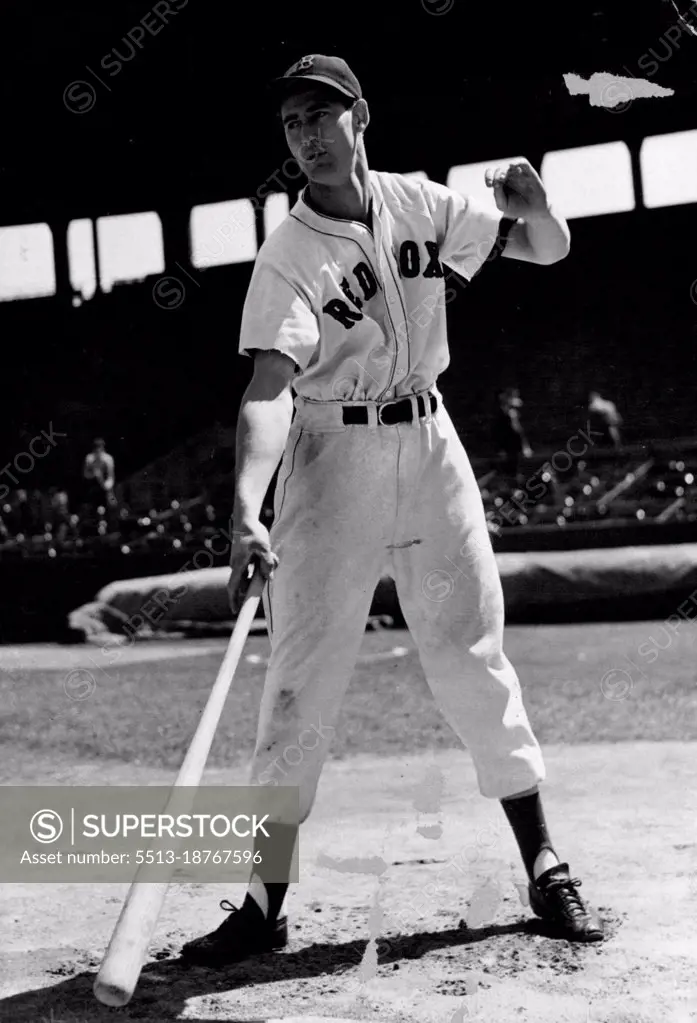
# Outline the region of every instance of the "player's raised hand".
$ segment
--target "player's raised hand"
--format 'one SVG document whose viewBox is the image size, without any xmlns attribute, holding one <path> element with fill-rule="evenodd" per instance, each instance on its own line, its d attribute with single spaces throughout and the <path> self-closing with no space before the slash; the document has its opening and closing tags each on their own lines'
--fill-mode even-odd
<svg viewBox="0 0 697 1023">
<path fill-rule="evenodd" d="M 546 215 L 549 211 L 549 202 L 545 188 L 535 169 L 525 160 L 520 160 L 498 168 L 488 168 L 485 173 L 485 184 L 494 189 L 494 196 L 497 208 L 507 217 L 514 219 L 520 218 L 527 219 Z"/>
<path fill-rule="evenodd" d="M 233 529 L 230 557 L 231 572 L 227 587 L 230 606 L 234 615 L 239 612 L 250 583 L 253 568 L 260 571 L 265 580 L 271 579 L 275 568 L 278 564 L 278 557 L 271 551 L 270 534 L 261 521 L 242 524 L 241 528 Z"/>
</svg>

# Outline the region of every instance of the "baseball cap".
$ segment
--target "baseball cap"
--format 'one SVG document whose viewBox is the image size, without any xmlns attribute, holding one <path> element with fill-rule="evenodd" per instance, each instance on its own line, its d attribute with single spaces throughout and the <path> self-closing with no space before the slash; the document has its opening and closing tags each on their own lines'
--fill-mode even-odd
<svg viewBox="0 0 697 1023">
<path fill-rule="evenodd" d="M 305 80 L 317 82 L 330 86 L 354 100 L 362 97 L 362 90 L 358 80 L 346 62 L 341 58 L 319 54 L 312 54 L 303 57 L 289 68 L 282 77 L 275 79 L 271 84 L 272 88 L 281 92 L 292 83 Z"/>
</svg>

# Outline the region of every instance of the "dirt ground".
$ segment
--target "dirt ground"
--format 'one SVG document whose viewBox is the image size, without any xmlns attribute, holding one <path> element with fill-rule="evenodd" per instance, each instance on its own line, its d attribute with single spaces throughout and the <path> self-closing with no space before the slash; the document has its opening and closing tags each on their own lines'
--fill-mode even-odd
<svg viewBox="0 0 697 1023">
<path fill-rule="evenodd" d="M 289 903 L 290 949 L 219 972 L 182 966 L 176 957 L 181 942 L 218 924 L 220 898 L 241 899 L 244 886 L 181 885 L 170 890 L 138 989 L 126 1009 L 104 1009 L 92 997 L 92 984 L 126 892 L 126 885 L 3 885 L 0 1019 L 15 1023 L 97 1023 L 111 1019 L 267 1022 L 317 1016 L 385 1023 L 463 1023 L 471 1020 L 528 1023 L 681 1023 L 697 1019 L 697 949 L 693 923 L 697 910 L 697 764 L 694 743 L 624 743 L 615 745 L 547 746 L 546 810 L 555 842 L 607 922 L 609 938 L 604 944 L 578 947 L 548 934 L 522 903 L 517 885 L 523 878 L 517 851 L 498 804 L 479 797 L 468 756 L 454 749 L 404 757 L 358 757 L 326 765 L 314 814 L 301 832 L 301 884 L 292 887 Z M 169 784 L 172 774 L 118 764 L 106 765 L 96 777 L 94 766 L 35 759 L 35 770 L 22 783 L 97 784 Z M 244 783 L 244 773 L 210 771 L 209 782 Z"/>
</svg>

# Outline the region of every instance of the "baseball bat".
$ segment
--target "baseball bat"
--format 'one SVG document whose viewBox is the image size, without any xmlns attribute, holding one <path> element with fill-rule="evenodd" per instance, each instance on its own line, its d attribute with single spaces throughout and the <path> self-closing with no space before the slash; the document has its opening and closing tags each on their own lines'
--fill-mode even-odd
<svg viewBox="0 0 697 1023">
<path fill-rule="evenodd" d="M 147 952 L 167 891 L 169 880 L 159 883 L 139 882 L 137 873 L 128 893 L 94 984 L 94 993 L 99 1002 L 110 1007 L 123 1007 L 130 1001 L 138 981 Z M 184 760 L 174 783 L 170 803 L 177 788 L 199 786 L 216 729 L 263 591 L 264 581 L 258 569 L 252 578 L 216 679 Z M 175 871 L 173 866 L 168 877 Z"/>
</svg>

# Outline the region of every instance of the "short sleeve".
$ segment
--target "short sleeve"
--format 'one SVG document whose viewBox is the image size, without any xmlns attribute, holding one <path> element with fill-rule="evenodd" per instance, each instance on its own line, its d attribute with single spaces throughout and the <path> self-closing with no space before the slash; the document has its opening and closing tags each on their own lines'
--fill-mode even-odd
<svg viewBox="0 0 697 1023">
<path fill-rule="evenodd" d="M 423 188 L 435 223 L 440 247 L 440 260 L 470 281 L 492 255 L 499 254 L 505 246 L 508 233 L 515 222 L 502 216 L 498 211 L 492 212 L 472 198 L 463 196 L 451 189 L 434 182 L 424 181 Z"/>
<path fill-rule="evenodd" d="M 266 263 L 258 263 L 255 267 L 245 301 L 242 317 L 239 347 L 240 354 L 248 354 L 255 349 L 278 351 L 292 358 L 302 371 L 306 369 L 319 341 L 319 324 L 308 302 L 278 270 Z"/>
</svg>

